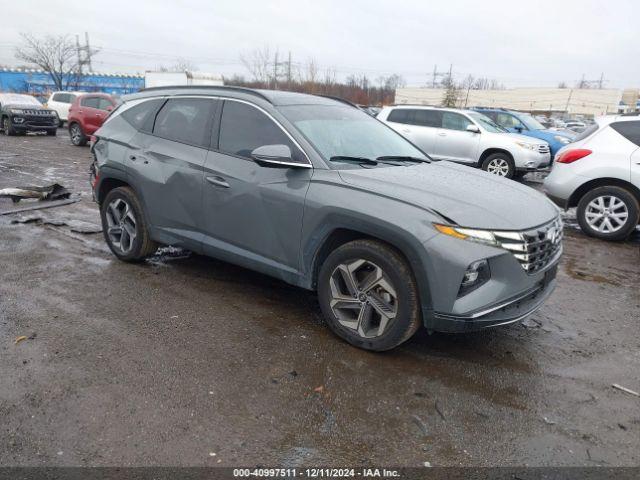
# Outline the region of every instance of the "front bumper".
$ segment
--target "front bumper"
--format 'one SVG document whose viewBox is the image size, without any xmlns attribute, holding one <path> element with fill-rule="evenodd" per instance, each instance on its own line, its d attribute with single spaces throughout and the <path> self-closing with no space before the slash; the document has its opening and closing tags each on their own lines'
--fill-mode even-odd
<svg viewBox="0 0 640 480">
<path fill-rule="evenodd" d="M 535 171 L 549 166 L 551 162 L 551 155 L 549 152 L 543 153 L 522 149 L 514 158 L 515 168 L 520 171 Z"/>
<path fill-rule="evenodd" d="M 28 131 L 30 132 L 56 130 L 58 126 L 58 118 L 51 116 L 26 116 L 22 117 L 12 116 L 11 123 L 14 130 L 18 132 L 24 132 Z"/>
<path fill-rule="evenodd" d="M 556 285 L 557 261 L 555 265 L 546 271 L 545 278 L 530 290 L 505 301 L 466 315 L 456 315 L 434 312 L 431 324 L 431 329 L 438 332 L 455 333 L 480 330 L 486 328 L 510 324 L 524 319 L 537 311 L 554 291 Z"/>
</svg>

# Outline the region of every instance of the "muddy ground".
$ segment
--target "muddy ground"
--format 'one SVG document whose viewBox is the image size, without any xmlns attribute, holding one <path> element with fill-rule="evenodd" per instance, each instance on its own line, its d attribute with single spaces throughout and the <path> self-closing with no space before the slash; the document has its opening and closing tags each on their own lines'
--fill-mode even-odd
<svg viewBox="0 0 640 480">
<path fill-rule="evenodd" d="M 557 291 L 540 311 L 523 324 L 465 335 L 419 334 L 397 350 L 379 355 L 355 349 L 334 337 L 323 324 L 314 295 L 244 269 L 200 256 L 161 256 L 139 266 L 120 263 L 107 251 L 100 233 L 79 233 L 99 224 L 97 208 L 91 201 L 87 180 L 90 150 L 71 146 L 62 129 L 58 137 L 0 137 L 0 187 L 60 182 L 82 197 L 78 204 L 0 218 L 0 465 L 261 465 L 284 466 L 321 465 L 497 465 L 640 465 L 640 398 L 611 387 L 615 383 L 640 392 L 640 241 L 637 237 L 625 243 L 605 243 L 584 236 L 569 219 Z M 10 202 L 0 201 L 0 211 L 13 207 Z M 29 337 L 15 345 L 17 336 Z"/>
</svg>

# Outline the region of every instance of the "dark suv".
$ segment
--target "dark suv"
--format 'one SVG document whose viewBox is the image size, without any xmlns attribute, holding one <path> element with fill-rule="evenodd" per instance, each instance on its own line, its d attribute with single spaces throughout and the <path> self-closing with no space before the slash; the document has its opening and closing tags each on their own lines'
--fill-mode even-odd
<svg viewBox="0 0 640 480">
<path fill-rule="evenodd" d="M 373 350 L 391 349 L 411 337 L 422 323 L 430 331 L 465 331 L 514 322 L 536 311 L 553 291 L 557 264 L 561 254 L 562 227 L 556 207 L 540 193 L 509 180 L 444 161 L 431 163 L 428 156 L 393 130 L 352 105 L 319 96 L 224 87 L 171 87 L 146 90 L 125 98 L 97 132 L 92 148 L 96 161 L 93 189 L 100 208 L 105 240 L 114 254 L 123 261 L 138 261 L 155 252 L 159 244 L 172 244 L 259 271 L 303 288 L 316 291 L 327 323 L 337 335 L 360 347 Z"/>
<path fill-rule="evenodd" d="M 15 135 L 24 134 L 27 132 L 45 132 L 51 136 L 56 136 L 59 121 L 57 114 L 54 110 L 43 107 L 41 103 L 33 97 L 28 95 L 4 93 L 0 95 L 0 127 L 5 135 Z"/>
</svg>

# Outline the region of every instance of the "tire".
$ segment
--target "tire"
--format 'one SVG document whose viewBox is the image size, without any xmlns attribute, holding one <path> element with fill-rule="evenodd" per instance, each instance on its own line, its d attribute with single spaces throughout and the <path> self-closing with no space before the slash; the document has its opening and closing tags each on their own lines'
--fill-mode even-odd
<svg viewBox="0 0 640 480">
<path fill-rule="evenodd" d="M 100 207 L 101 218 L 104 237 L 107 244 L 116 257 L 125 262 L 140 262 L 157 251 L 158 244 L 150 239 L 149 232 L 149 226 L 140 202 L 133 190 L 129 187 L 119 187 L 110 191 L 106 196 Z M 130 232 L 134 233 L 133 240 Z M 123 222 L 119 222 L 124 218 Z"/>
<path fill-rule="evenodd" d="M 513 178 L 515 173 L 515 165 L 513 159 L 508 154 L 499 152 L 489 155 L 482 163 L 481 168 L 489 173 L 508 178 Z"/>
<path fill-rule="evenodd" d="M 10 136 L 15 136 L 16 132 L 10 121 L 8 117 L 4 117 L 2 121 L 3 131 L 5 135 Z"/>
<path fill-rule="evenodd" d="M 74 122 L 69 125 L 69 132 L 71 143 L 76 146 L 84 146 L 87 144 L 88 138 L 83 132 L 79 124 Z"/>
<path fill-rule="evenodd" d="M 582 196 L 577 207 L 577 217 L 580 227 L 586 234 L 603 240 L 618 241 L 626 239 L 633 231 L 640 221 L 640 208 L 638 200 L 632 193 L 624 188 L 615 186 L 604 186 L 593 189 Z"/>
<path fill-rule="evenodd" d="M 328 256 L 321 267 L 318 279 L 318 296 L 320 305 L 328 326 L 336 335 L 357 347 L 373 351 L 384 351 L 392 349 L 411 338 L 420 327 L 421 321 L 418 291 L 412 271 L 406 261 L 395 249 L 381 242 L 370 240 L 355 240 L 339 247 Z M 347 283 L 346 278 L 353 279 L 352 288 Z M 376 282 L 370 282 L 376 275 L 381 279 Z M 367 283 L 374 286 L 368 289 Z M 336 297 L 342 299 L 336 303 Z"/>
<path fill-rule="evenodd" d="M 57 130 L 47 130 L 47 135 L 50 136 L 56 136 L 57 134 Z"/>
</svg>

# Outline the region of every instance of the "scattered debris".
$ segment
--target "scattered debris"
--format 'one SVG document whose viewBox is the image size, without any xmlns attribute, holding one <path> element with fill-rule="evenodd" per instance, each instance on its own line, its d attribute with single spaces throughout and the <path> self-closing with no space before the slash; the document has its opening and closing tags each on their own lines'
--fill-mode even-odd
<svg viewBox="0 0 640 480">
<path fill-rule="evenodd" d="M 543 417 L 543 421 L 544 420 L 546 424 L 551 425 L 555 425 L 556 423 L 557 422 L 546 417 Z"/>
<path fill-rule="evenodd" d="M 633 395 L 637 397 L 640 397 L 640 393 L 634 391 L 622 386 L 618 384 L 612 384 L 612 387 L 622 391 L 629 394 Z"/>
<path fill-rule="evenodd" d="M 163 266 L 166 261 L 172 260 L 176 260 L 188 258 L 191 256 L 191 252 L 187 250 L 180 248 L 172 246 L 166 246 L 158 249 L 153 256 L 147 258 L 146 262 L 154 266 Z"/>
<path fill-rule="evenodd" d="M 431 467 L 431 466 L 430 462 L 426 461 L 423 463 L 424 467 Z"/>
<path fill-rule="evenodd" d="M 321 385 L 317 387 L 312 390 L 316 393 L 323 393 L 324 391 L 324 387 L 325 386 Z"/>
<path fill-rule="evenodd" d="M 14 203 L 18 203 L 20 200 L 28 198 L 34 198 L 41 201 L 48 200 L 53 200 L 68 199 L 71 194 L 66 188 L 58 184 L 55 184 L 41 187 L 36 186 L 32 186 L 9 188 L 0 189 L 0 197 L 9 197 Z"/>
<path fill-rule="evenodd" d="M 289 372 L 289 375 L 294 378 L 298 376 L 298 374 L 296 370 L 293 370 Z"/>
<path fill-rule="evenodd" d="M 435 409 L 436 411 L 443 420 L 446 420 L 445 416 L 442 411 L 437 400 L 435 402 Z"/>
<path fill-rule="evenodd" d="M 411 416 L 413 420 L 416 425 L 420 430 L 423 436 L 428 436 L 429 432 L 428 428 L 426 424 L 419 416 L 415 414 Z"/>
<path fill-rule="evenodd" d="M 627 428 L 624 424 L 620 423 L 618 423 L 618 427 L 624 431 L 628 430 L 627 429 Z"/>
<path fill-rule="evenodd" d="M 209 456 L 214 457 L 217 455 L 215 452 L 211 452 L 210 451 Z"/>
<path fill-rule="evenodd" d="M 79 202 L 82 199 L 78 196 L 79 197 L 70 198 L 62 200 L 51 201 L 46 203 L 42 203 L 32 204 L 26 207 L 3 211 L 0 211 L 0 216 L 29 211 L 46 209 L 51 208 L 67 205 Z"/>
<path fill-rule="evenodd" d="M 25 340 L 27 340 L 28 337 L 26 336 L 21 336 L 17 337 L 14 343 L 14 344 L 18 345 L 17 344 Z"/>
<path fill-rule="evenodd" d="M 62 226 L 68 226 L 72 232 L 85 234 L 102 233 L 102 226 L 92 223 L 78 220 L 68 220 L 50 219 L 37 215 L 31 215 L 18 218 L 11 221 L 12 224 L 27 224 L 34 223 L 39 225 Z"/>
</svg>

